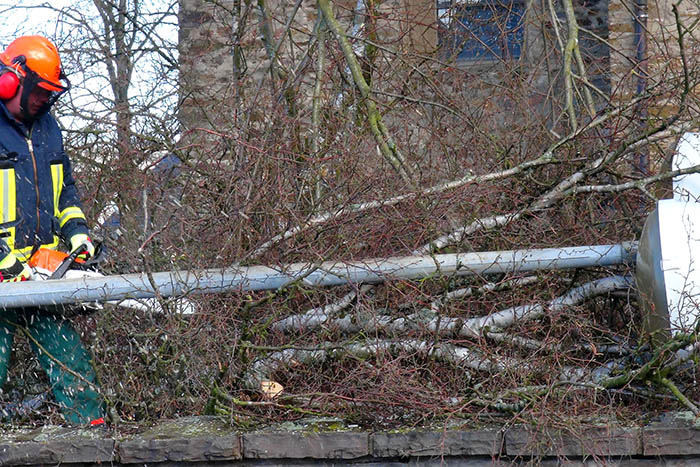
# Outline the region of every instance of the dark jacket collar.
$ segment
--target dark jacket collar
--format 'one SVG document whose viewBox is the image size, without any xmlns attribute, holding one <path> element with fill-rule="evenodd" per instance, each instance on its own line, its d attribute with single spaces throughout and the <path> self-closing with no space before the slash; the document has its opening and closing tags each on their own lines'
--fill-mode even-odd
<svg viewBox="0 0 700 467">
<path fill-rule="evenodd" d="M 26 137 L 28 137 L 32 124 L 28 125 L 17 121 L 12 115 L 7 108 L 4 101 L 0 100 L 0 115 L 4 121 L 8 124 L 13 125 Z M 44 118 L 43 114 L 40 118 Z"/>
</svg>

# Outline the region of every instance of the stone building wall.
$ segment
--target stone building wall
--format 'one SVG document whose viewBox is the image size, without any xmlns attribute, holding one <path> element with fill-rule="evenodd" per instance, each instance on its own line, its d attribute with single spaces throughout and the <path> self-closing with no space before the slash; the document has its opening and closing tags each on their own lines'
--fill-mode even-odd
<svg viewBox="0 0 700 467">
<path fill-rule="evenodd" d="M 612 0 L 609 7 L 610 13 L 611 77 L 621 99 L 626 99 L 638 93 L 644 87 L 648 88 L 665 81 L 671 77 L 682 75 L 682 69 L 676 19 L 672 9 L 675 2 L 668 0 Z M 678 6 L 679 18 L 684 27 L 690 26 L 697 18 L 700 11 L 700 6 L 695 2 L 679 2 Z M 685 37 L 685 45 L 689 54 L 694 55 L 698 37 L 697 28 L 692 28 L 691 33 Z M 651 109 L 652 113 L 661 116 L 666 115 L 675 108 L 674 102 L 669 102 L 667 106 L 658 107 Z"/>
<path fill-rule="evenodd" d="M 220 102 L 229 102 L 236 92 L 232 53 L 236 28 L 233 13 L 236 0 L 180 0 L 180 36 L 181 80 L 183 84 L 181 119 L 186 128 L 210 125 L 211 116 L 228 117 L 233 108 L 229 105 L 221 107 Z M 415 56 L 439 56 L 439 41 L 435 0 L 389 0 L 380 3 L 377 26 L 383 47 L 399 52 L 409 52 Z M 270 71 L 269 51 L 264 48 L 261 38 L 267 31 L 277 41 L 296 2 L 266 1 L 269 18 L 262 18 L 256 7 L 248 15 L 247 30 L 240 40 L 247 67 L 247 77 L 252 83 L 260 82 Z M 285 69 L 289 57 L 300 57 L 311 39 L 318 16 L 315 0 L 303 0 L 290 29 L 293 47 L 287 47 L 288 41 L 279 51 L 281 70 Z M 576 5 L 582 26 L 589 28 L 604 39 L 607 35 L 608 0 L 576 0 Z M 584 34 L 582 42 L 588 56 L 601 59 L 596 61 L 595 77 L 601 77 L 600 63 L 608 67 L 609 50 Z M 526 34 L 528 60 L 535 62 L 543 47 L 537 30 L 543 23 L 530 14 L 531 26 Z M 351 30 L 355 0 L 333 1 L 339 20 Z M 610 20 L 626 23 L 610 29 L 627 31 L 630 27 L 628 18 L 620 14 L 618 8 L 611 7 Z M 610 67 L 629 66 L 623 59 L 618 59 Z M 625 34 L 612 40 L 625 44 L 629 39 Z M 530 10 L 537 9 L 533 3 Z"/>
<path fill-rule="evenodd" d="M 180 0 L 179 9 L 179 46 L 181 97 L 178 117 L 186 130 L 201 127 L 212 129 L 217 127 L 218 117 L 230 117 L 231 107 L 226 104 L 235 93 L 235 84 L 233 80 L 233 64 L 231 36 L 232 24 L 230 11 L 233 7 L 234 0 L 219 0 L 215 1 L 199 0 Z"/>
<path fill-rule="evenodd" d="M 611 45 L 610 50 L 610 71 L 612 86 L 621 98 L 629 98 L 636 90 L 637 82 L 630 73 L 636 66 L 636 41 L 634 25 L 634 7 L 626 0 L 612 0 L 609 4 L 609 41 Z"/>
<path fill-rule="evenodd" d="M 186 132 L 196 128 L 224 130 L 236 119 L 235 106 L 231 105 L 240 89 L 257 90 L 270 75 L 270 50 L 265 47 L 264 37 L 268 35 L 277 44 L 296 3 L 279 0 L 267 0 L 267 16 L 263 17 L 257 7 L 249 11 L 245 22 L 236 19 L 235 11 L 245 12 L 240 0 L 179 0 L 179 39 L 181 90 L 181 103 L 178 115 Z M 433 54 L 437 46 L 437 34 L 434 27 L 435 8 L 424 0 L 390 0 L 381 4 L 377 27 L 384 46 L 421 54 Z M 278 61 L 275 72 L 283 75 L 295 71 L 288 66 L 302 57 L 313 37 L 318 15 L 316 0 L 304 0 L 294 17 L 283 45 L 277 53 Z M 339 21 L 351 32 L 355 0 L 337 0 L 333 2 Z M 235 45 L 239 45 L 245 68 L 241 81 L 237 81 L 233 52 Z"/>
<path fill-rule="evenodd" d="M 237 30 L 233 12 L 235 4 L 246 3 L 239 0 L 180 0 L 180 42 L 182 101 L 179 116 L 185 131 L 194 128 L 226 130 L 237 117 L 236 108 L 232 103 L 240 89 L 259 91 L 270 74 L 269 50 L 264 49 L 262 37 L 268 33 L 276 44 L 296 3 L 271 0 L 266 1 L 269 16 L 265 19 L 255 7 L 249 12 L 244 33 L 239 38 L 246 65 L 243 81 L 237 82 L 232 54 Z M 582 32 L 580 44 L 589 68 L 589 77 L 598 88 L 622 101 L 632 98 L 646 86 L 659 82 L 671 73 L 678 73 L 680 68 L 675 22 L 671 8 L 671 0 L 574 0 L 580 26 L 593 34 Z M 409 51 L 416 58 L 439 57 L 440 42 L 435 0 L 388 0 L 380 3 L 377 27 L 382 47 L 399 52 Z M 278 51 L 279 61 L 278 73 L 294 72 L 287 65 L 298 60 L 312 39 L 318 16 L 315 0 L 303 0 L 289 29 L 293 47 L 285 36 L 284 46 Z M 525 46 L 526 63 L 541 64 L 543 56 L 551 51 L 554 44 L 542 42 L 542 29 L 551 34 L 550 12 L 536 1 L 528 5 L 528 27 Z M 356 0 L 337 0 L 332 2 L 339 20 L 350 32 Z M 698 5 L 684 2 L 681 6 L 681 17 L 690 22 L 699 13 Z M 491 67 L 485 71 L 477 67 L 472 69 L 490 82 L 500 79 L 499 68 Z M 549 57 L 550 76 L 555 76 L 561 57 Z M 531 81 L 545 91 L 550 84 L 544 75 Z M 673 101 L 667 107 L 653 109 L 656 113 L 665 114 L 673 110 Z M 301 98 L 308 99 L 312 87 L 307 85 Z M 637 54 L 638 47 L 645 47 L 642 62 Z M 643 18 L 639 28 L 635 30 L 635 18 Z M 675 56 L 669 63 L 660 57 Z M 313 73 L 306 69 L 307 76 L 313 77 Z M 563 14 L 560 10 L 557 15 L 563 20 Z"/>
<path fill-rule="evenodd" d="M 648 92 L 662 95 L 662 99 L 655 99 L 653 106 L 642 102 L 637 105 L 637 120 L 631 123 L 639 127 L 649 127 L 659 124 L 658 119 L 664 119 L 677 113 L 680 108 L 680 97 L 683 86 L 679 78 L 683 75 L 680 45 L 678 39 L 677 21 L 673 9 L 674 2 L 678 4 L 679 18 L 683 28 L 689 28 L 697 19 L 700 9 L 698 2 L 675 2 L 668 0 L 611 0 L 610 5 L 610 77 L 615 102 L 627 102 Z M 645 170 L 662 171 L 669 169 L 672 155 L 677 142 L 677 136 L 671 135 L 665 140 L 655 145 L 653 150 L 639 156 L 639 166 Z M 698 49 L 698 29 L 693 27 L 685 32 L 684 45 L 691 68 Z M 667 197 L 669 186 L 658 188 L 657 197 Z M 683 118 L 688 119 L 697 118 L 691 105 Z"/>
<path fill-rule="evenodd" d="M 697 54 L 700 35 L 694 23 L 700 13 L 700 5 L 696 2 L 676 2 L 669 0 L 649 0 L 647 25 L 647 54 L 648 62 L 647 73 L 651 85 L 662 83 L 677 76 L 682 76 L 681 48 L 678 40 L 677 21 L 673 11 L 673 5 L 678 4 L 679 21 L 685 33 L 689 33 L 683 38 L 692 73 L 694 58 Z M 655 115 L 662 116 L 668 116 L 677 109 L 678 101 L 675 99 L 655 110 Z"/>
</svg>

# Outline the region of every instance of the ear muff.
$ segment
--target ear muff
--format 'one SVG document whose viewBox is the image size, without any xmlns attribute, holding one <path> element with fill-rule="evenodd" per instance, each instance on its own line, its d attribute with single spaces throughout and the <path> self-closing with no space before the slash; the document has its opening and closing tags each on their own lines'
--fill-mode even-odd
<svg viewBox="0 0 700 467">
<path fill-rule="evenodd" d="M 13 68 L 5 67 L 4 72 L 0 77 L 0 99 L 5 100 L 11 99 L 16 95 L 19 88 L 20 79 Z"/>
</svg>

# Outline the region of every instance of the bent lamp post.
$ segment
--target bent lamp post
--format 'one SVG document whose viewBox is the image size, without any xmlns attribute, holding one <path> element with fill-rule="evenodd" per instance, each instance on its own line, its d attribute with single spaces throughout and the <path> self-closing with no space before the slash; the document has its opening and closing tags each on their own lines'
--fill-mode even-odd
<svg viewBox="0 0 700 467">
<path fill-rule="evenodd" d="M 278 289 L 297 281 L 308 286 L 330 286 L 351 283 L 377 283 L 394 279 L 419 279 L 439 275 L 475 275 L 499 273 L 519 273 L 548 269 L 561 269 L 609 266 L 636 262 L 636 280 L 646 331 L 664 334 L 693 331 L 700 313 L 700 233 L 700 173 L 676 176 L 673 181 L 674 198 L 660 201 L 647 219 L 639 243 L 627 242 L 623 244 L 400 257 L 348 262 L 296 263 L 278 267 L 248 266 L 192 271 L 173 271 L 148 274 L 143 273 L 47 281 L 0 284 L 0 308 L 75 304 L 177 296 L 199 293 L 213 293 Z M 686 133 L 681 137 L 673 161 L 673 169 L 688 169 L 700 165 L 700 133 Z"/>
<path fill-rule="evenodd" d="M 557 248 L 400 257 L 348 262 L 296 263 L 276 268 L 265 266 L 254 266 L 192 271 L 177 271 L 133 274 L 0 284 L 0 308 L 31 306 L 43 306 L 153 298 L 157 295 L 162 297 L 177 296 L 195 293 L 213 293 L 278 289 L 297 281 L 308 286 L 330 286 L 351 283 L 377 283 L 393 279 L 417 279 L 440 275 L 471 275 L 526 272 L 539 270 L 610 266 L 634 261 L 636 243 L 618 245 L 606 245 Z"/>
</svg>

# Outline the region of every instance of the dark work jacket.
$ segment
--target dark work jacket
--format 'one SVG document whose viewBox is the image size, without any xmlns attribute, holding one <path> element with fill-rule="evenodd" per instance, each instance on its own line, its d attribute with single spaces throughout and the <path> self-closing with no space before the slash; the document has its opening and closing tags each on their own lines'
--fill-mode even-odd
<svg viewBox="0 0 700 467">
<path fill-rule="evenodd" d="M 0 258 L 12 251 L 23 261 L 27 260 L 34 250 L 40 247 L 57 248 L 61 238 L 67 243 L 71 236 L 78 233 L 89 233 L 72 174 L 69 160 L 64 150 L 61 132 L 55 119 L 48 113 L 41 116 L 28 128 L 13 118 L 2 101 L 0 101 Z"/>
</svg>

